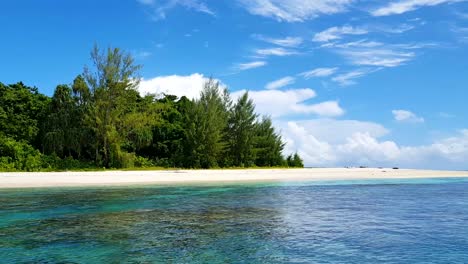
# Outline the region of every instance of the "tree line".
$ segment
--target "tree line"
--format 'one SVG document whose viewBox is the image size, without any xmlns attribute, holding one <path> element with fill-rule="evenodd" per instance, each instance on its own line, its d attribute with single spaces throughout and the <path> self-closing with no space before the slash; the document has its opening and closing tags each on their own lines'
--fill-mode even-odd
<svg viewBox="0 0 468 264">
<path fill-rule="evenodd" d="M 0 171 L 25 171 L 114 168 L 155 167 L 178 168 L 282 167 L 303 167 L 303 162 L 297 153 L 285 158 L 283 154 L 284 142 L 273 126 L 270 117 L 260 117 L 255 111 L 255 107 L 247 92 L 234 102 L 227 89 L 213 79 L 207 80 L 198 99 L 179 98 L 173 95 L 140 95 L 138 91 L 140 66 L 135 64 L 133 57 L 117 48 L 109 48 L 103 51 L 95 46 L 91 53 L 92 66 L 87 68 L 68 85 L 57 85 L 52 98 L 42 94 L 34 87 L 29 87 L 20 82 L 12 85 L 0 84 Z"/>
</svg>

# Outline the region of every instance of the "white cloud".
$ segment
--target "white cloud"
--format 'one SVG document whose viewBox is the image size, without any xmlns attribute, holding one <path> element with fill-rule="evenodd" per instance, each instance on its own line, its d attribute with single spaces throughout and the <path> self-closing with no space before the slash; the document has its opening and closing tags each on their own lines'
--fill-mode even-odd
<svg viewBox="0 0 468 264">
<path fill-rule="evenodd" d="M 356 83 L 355 79 L 360 78 L 378 70 L 379 69 L 359 69 L 338 75 L 332 78 L 332 81 L 336 82 L 340 85 L 343 86 L 347 86 L 352 85 Z"/>
<path fill-rule="evenodd" d="M 362 66 L 394 67 L 399 66 L 413 59 L 416 55 L 415 53 L 400 49 L 396 48 L 386 47 L 382 47 L 378 48 L 368 48 L 346 49 L 336 51 L 345 57 L 349 62 L 355 65 Z"/>
<path fill-rule="evenodd" d="M 387 33 L 397 34 L 401 34 L 414 29 L 415 27 L 415 26 L 407 24 L 402 24 L 398 26 L 379 26 L 375 27 L 375 30 Z"/>
<path fill-rule="evenodd" d="M 338 102 L 336 101 L 327 101 L 325 102 L 319 103 L 311 105 L 300 104 L 295 107 L 294 108 L 295 111 L 299 113 L 310 114 L 308 113 L 313 113 L 317 115 L 327 117 L 331 117 L 342 116 L 345 112 L 340 106 Z"/>
<path fill-rule="evenodd" d="M 336 146 L 336 150 L 341 159 L 340 163 L 350 163 L 354 165 L 360 164 L 361 165 L 377 164 L 381 162 L 388 164 L 388 162 L 397 159 L 400 153 L 400 150 L 396 143 L 389 141 L 380 142 L 375 138 L 366 132 L 357 132 L 348 137 L 345 144 Z"/>
<path fill-rule="evenodd" d="M 361 135 L 366 135 L 371 138 L 377 138 L 388 134 L 388 130 L 381 125 L 376 123 L 353 120 L 317 119 L 309 120 L 282 122 L 275 122 L 285 139 L 286 143 L 285 152 L 290 153 L 298 151 L 307 166 L 336 166 L 360 164 L 358 160 L 366 157 L 371 156 L 377 152 L 378 148 L 374 146 L 366 146 L 371 150 L 369 154 L 361 150 L 360 153 L 353 153 L 352 148 L 356 151 L 359 149 L 359 143 L 372 143 Z M 348 160 L 352 160 L 352 164 L 349 164 Z"/>
<path fill-rule="evenodd" d="M 321 46 L 321 48 L 326 48 L 333 52 L 343 56 L 348 62 L 354 65 L 361 66 L 390 67 L 395 67 L 403 65 L 416 57 L 416 51 L 420 49 L 433 46 L 437 46 L 437 44 L 431 43 L 417 43 L 395 44 L 387 44 L 380 42 L 364 40 L 340 43 L 327 43 Z"/>
<path fill-rule="evenodd" d="M 392 113 L 394 115 L 394 119 L 399 122 L 405 122 L 418 123 L 422 123 L 425 121 L 424 118 L 418 116 L 414 113 L 410 111 L 406 110 L 393 110 Z"/>
<path fill-rule="evenodd" d="M 303 43 L 303 39 L 299 37 L 295 37 L 277 38 L 279 39 L 273 38 L 265 37 L 261 35 L 254 35 L 254 37 L 262 41 L 272 44 L 284 47 L 296 47 L 302 44 Z"/>
<path fill-rule="evenodd" d="M 340 107 L 338 102 L 334 101 L 330 101 L 313 104 L 304 102 L 316 97 L 316 92 L 308 88 L 303 89 L 277 90 L 271 90 L 249 91 L 249 96 L 253 99 L 257 109 L 260 114 L 267 115 L 274 117 L 281 117 L 300 114 L 311 114 L 319 116 L 335 117 L 344 114 L 344 110 Z M 209 79 L 203 75 L 195 72 L 195 74 L 184 76 L 175 75 L 167 76 L 162 76 L 150 79 L 144 79 L 140 82 L 139 91 L 141 95 L 152 94 L 158 95 L 165 94 L 175 95 L 179 97 L 186 96 L 191 99 L 198 98 L 205 82 Z M 232 92 L 233 99 L 240 97 L 246 90 Z"/>
<path fill-rule="evenodd" d="M 413 25 L 403 24 L 392 26 L 380 25 L 368 25 L 364 27 L 343 26 L 341 27 L 332 27 L 314 35 L 313 41 L 323 43 L 319 47 L 329 50 L 340 55 L 346 60 L 353 65 L 360 66 L 385 67 L 395 67 L 403 65 L 415 58 L 417 54 L 417 50 L 438 45 L 433 43 L 410 43 L 392 44 L 371 40 L 365 39 L 345 41 L 347 39 L 353 39 L 349 36 L 364 35 L 370 33 L 380 33 L 401 34 L 410 30 L 415 29 Z"/>
<path fill-rule="evenodd" d="M 252 14 L 275 19 L 279 21 L 292 22 L 302 22 L 306 20 L 314 18 L 318 16 L 345 12 L 347 8 L 354 0 L 275 0 L 238 0 L 238 2 Z"/>
<path fill-rule="evenodd" d="M 344 26 L 342 27 L 332 27 L 325 30 L 314 35 L 313 40 L 315 42 L 328 42 L 333 40 L 337 40 L 343 38 L 343 36 L 348 35 L 363 35 L 368 33 L 368 30 L 366 29 L 349 26 Z"/>
<path fill-rule="evenodd" d="M 289 85 L 295 83 L 295 78 L 293 77 L 288 76 L 272 82 L 268 83 L 265 87 L 267 89 L 272 90 L 281 88 Z"/>
<path fill-rule="evenodd" d="M 336 67 L 332 68 L 318 68 L 308 71 L 298 74 L 306 79 L 308 79 L 316 77 L 326 77 L 332 75 L 337 72 L 338 68 Z"/>
<path fill-rule="evenodd" d="M 298 54 L 298 52 L 293 50 L 281 48 L 269 48 L 267 49 L 259 49 L 255 50 L 255 53 L 259 56 L 263 57 L 270 56 L 281 56 L 279 57 L 286 56 L 294 55 Z"/>
<path fill-rule="evenodd" d="M 267 62 L 265 61 L 255 61 L 247 63 L 242 63 L 235 66 L 235 69 L 238 70 L 242 71 L 257 68 L 262 67 L 267 65 Z"/>
<path fill-rule="evenodd" d="M 394 141 L 381 138 L 390 136 L 389 130 L 377 123 L 354 120 L 338 120 L 324 117 L 334 117 L 343 115 L 344 111 L 336 101 L 330 101 L 313 104 L 307 102 L 316 97 L 315 91 L 308 88 L 302 89 L 249 91 L 249 95 L 254 101 L 257 111 L 261 114 L 273 116 L 276 127 L 281 133 L 286 143 L 285 153 L 287 154 L 298 151 L 307 166 L 357 166 L 361 165 L 370 166 L 393 166 L 415 168 L 454 169 L 468 169 L 466 163 L 468 159 L 468 129 L 461 130 L 455 135 L 437 140 L 430 144 L 417 146 L 403 146 Z M 196 73 L 188 76 L 162 76 L 150 79 L 143 79 L 139 88 L 141 94 L 154 93 L 165 93 L 192 98 L 198 98 L 204 82 L 208 79 L 201 74 Z M 300 115 L 302 119 L 306 115 L 314 115 L 319 117 L 318 119 L 289 121 L 279 121 L 279 118 Z M 233 98 L 237 98 L 243 94 L 245 90 L 232 93 Z M 400 113 L 399 119 L 404 120 L 409 118 Z"/>
<path fill-rule="evenodd" d="M 433 6 L 448 3 L 452 3 L 466 1 L 464 0 L 401 0 L 399 1 L 392 2 L 371 12 L 372 16 L 386 16 L 390 15 L 401 14 L 418 9 L 419 8 L 427 6 Z"/>
<path fill-rule="evenodd" d="M 344 38 L 347 36 L 365 35 L 371 33 L 382 33 L 401 34 L 411 30 L 415 28 L 415 26 L 407 24 L 401 24 L 399 25 L 394 25 L 390 26 L 382 25 L 368 25 L 364 27 L 355 27 L 351 26 L 333 27 L 327 29 L 314 35 L 313 41 L 318 42 L 325 42 L 336 41 Z M 353 42 L 349 42 L 347 46 L 365 46 L 369 47 L 372 45 L 379 45 L 384 43 L 364 40 Z M 320 47 L 340 46 L 339 44 L 335 43 L 325 43 Z"/>
<path fill-rule="evenodd" d="M 468 159 L 468 129 L 462 130 L 454 136 L 438 140 L 429 145 L 413 146 L 402 146 L 391 140 L 379 140 L 388 134 L 388 130 L 379 124 L 352 120 L 314 119 L 316 120 L 309 120 L 282 122 L 275 122 L 286 142 L 285 153 L 291 153 L 298 151 L 307 166 L 323 166 L 327 167 L 344 166 L 358 166 L 363 165 L 377 167 L 381 166 L 390 167 L 396 166 L 407 168 L 448 169 L 468 169 L 466 163 Z M 329 133 L 333 131 L 339 134 Z"/>
<path fill-rule="evenodd" d="M 254 102 L 258 113 L 276 118 L 294 115 L 312 115 L 333 117 L 343 115 L 345 111 L 340 107 L 338 102 L 334 101 L 323 102 L 315 104 L 306 103 L 306 101 L 316 97 L 316 94 L 314 90 L 307 88 L 302 89 L 278 90 L 269 90 L 249 91 L 249 95 Z M 237 98 L 243 94 L 246 90 L 242 90 L 232 93 L 233 98 Z"/>
<path fill-rule="evenodd" d="M 149 94 L 166 94 L 175 95 L 179 97 L 186 96 L 191 99 L 198 98 L 202 89 L 204 84 L 208 79 L 201 74 L 197 73 L 191 75 L 185 76 L 174 75 L 168 76 L 162 76 L 151 79 L 146 80 L 146 79 L 141 80 L 140 84 L 139 89 L 140 94 L 144 95 Z"/>
<path fill-rule="evenodd" d="M 139 3 L 152 9 L 152 18 L 155 20 L 160 20 L 165 19 L 168 11 L 179 6 L 187 9 L 192 10 L 214 16 L 215 14 L 203 1 L 197 0 L 167 0 L 163 1 L 149 0 L 137 0 Z"/>
<path fill-rule="evenodd" d="M 361 40 L 343 43 L 327 43 L 322 45 L 321 47 L 328 48 L 339 48 L 343 49 L 352 48 L 373 48 L 386 45 L 384 43 L 380 42 L 373 41 L 369 41 L 365 39 Z"/>
<path fill-rule="evenodd" d="M 340 120 L 328 118 L 321 118 L 317 119 L 313 119 L 297 121 L 281 122 L 278 123 L 281 129 L 285 129 L 287 125 L 293 124 L 300 126 L 313 135 L 317 140 L 326 142 L 333 145 L 344 144 L 349 136 L 356 133 L 368 133 L 370 136 L 379 138 L 389 134 L 389 130 L 377 123 L 354 120 Z M 329 132 L 333 131 L 333 133 Z"/>
</svg>

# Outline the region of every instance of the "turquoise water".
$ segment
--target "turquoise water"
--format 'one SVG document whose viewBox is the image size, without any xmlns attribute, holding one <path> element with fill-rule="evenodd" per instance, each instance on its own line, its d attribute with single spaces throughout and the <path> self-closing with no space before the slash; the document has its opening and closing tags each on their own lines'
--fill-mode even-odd
<svg viewBox="0 0 468 264">
<path fill-rule="evenodd" d="M 0 263 L 468 263 L 468 178 L 448 179 L 305 182 L 297 183 L 236 185 L 224 186 L 195 186 L 82 189 L 0 190 Z"/>
</svg>

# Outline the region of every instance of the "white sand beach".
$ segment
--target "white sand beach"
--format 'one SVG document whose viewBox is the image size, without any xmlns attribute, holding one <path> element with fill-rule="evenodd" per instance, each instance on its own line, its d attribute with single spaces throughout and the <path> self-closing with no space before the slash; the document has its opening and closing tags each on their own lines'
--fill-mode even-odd
<svg viewBox="0 0 468 264">
<path fill-rule="evenodd" d="M 85 187 L 144 185 L 183 184 L 196 184 L 248 182 L 255 181 L 261 182 L 290 181 L 313 181 L 338 180 L 383 179 L 428 178 L 459 177 L 468 177 L 468 171 L 433 171 L 429 170 L 385 169 L 367 168 L 363 169 L 353 168 L 315 168 L 311 169 L 258 169 L 236 170 L 178 170 L 156 171 L 114 171 L 92 172 L 42 172 L 20 173 L 0 173 L 0 188 L 27 188 L 50 187 Z"/>
</svg>

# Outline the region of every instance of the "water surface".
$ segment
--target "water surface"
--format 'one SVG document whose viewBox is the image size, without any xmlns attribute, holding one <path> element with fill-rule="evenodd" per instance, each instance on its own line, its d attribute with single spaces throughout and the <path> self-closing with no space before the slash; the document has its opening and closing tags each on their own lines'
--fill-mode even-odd
<svg viewBox="0 0 468 264">
<path fill-rule="evenodd" d="M 0 190 L 0 263 L 383 263 L 468 263 L 468 178 L 455 179 L 440 179 L 316 182 L 214 186 L 141 187 L 95 189 L 54 189 Z"/>
</svg>

